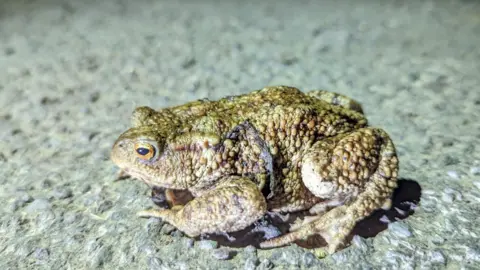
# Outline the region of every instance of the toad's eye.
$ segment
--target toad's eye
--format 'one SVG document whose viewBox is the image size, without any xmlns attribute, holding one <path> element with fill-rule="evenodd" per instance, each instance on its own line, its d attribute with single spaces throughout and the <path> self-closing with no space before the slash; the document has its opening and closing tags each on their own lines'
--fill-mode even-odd
<svg viewBox="0 0 480 270">
<path fill-rule="evenodd" d="M 154 158 L 156 154 L 157 151 L 155 146 L 153 144 L 145 142 L 137 142 L 135 145 L 135 149 L 137 156 L 138 157 L 143 160 L 150 160 Z"/>
</svg>

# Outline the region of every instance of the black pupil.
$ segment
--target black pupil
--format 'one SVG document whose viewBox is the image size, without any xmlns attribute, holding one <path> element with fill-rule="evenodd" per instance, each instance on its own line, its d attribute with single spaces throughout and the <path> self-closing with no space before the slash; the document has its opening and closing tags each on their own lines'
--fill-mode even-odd
<svg viewBox="0 0 480 270">
<path fill-rule="evenodd" d="M 142 155 L 146 155 L 151 151 L 147 148 L 140 147 L 142 148 L 137 148 L 136 150 L 138 154 Z"/>
</svg>

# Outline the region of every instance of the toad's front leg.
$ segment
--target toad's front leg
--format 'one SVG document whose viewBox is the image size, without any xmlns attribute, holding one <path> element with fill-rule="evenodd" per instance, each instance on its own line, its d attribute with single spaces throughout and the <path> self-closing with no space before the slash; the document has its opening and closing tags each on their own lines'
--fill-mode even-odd
<svg viewBox="0 0 480 270">
<path fill-rule="evenodd" d="M 194 237 L 204 233 L 216 233 L 237 231 L 245 228 L 263 216 L 267 209 L 265 198 L 258 188 L 250 179 L 236 176 L 228 176 L 219 183 L 215 188 L 204 193 L 189 202 L 184 206 L 177 205 L 172 209 L 160 209 L 148 210 L 139 212 L 139 216 L 146 217 L 158 217 L 171 224 L 191 237 Z"/>
<path fill-rule="evenodd" d="M 342 202 L 329 211 L 310 218 L 291 228 L 291 232 L 283 236 L 261 243 L 260 247 L 274 247 L 284 245 L 317 234 L 321 235 L 328 244 L 327 251 L 332 254 L 345 244 L 346 239 L 358 221 L 368 216 L 375 210 L 389 204 L 391 194 L 396 185 L 398 163 L 393 143 L 385 132 L 379 129 L 365 128 L 348 135 L 318 142 L 304 158 L 302 168 L 302 179 L 305 185 L 313 194 L 325 200 L 322 204 L 329 201 Z"/>
</svg>

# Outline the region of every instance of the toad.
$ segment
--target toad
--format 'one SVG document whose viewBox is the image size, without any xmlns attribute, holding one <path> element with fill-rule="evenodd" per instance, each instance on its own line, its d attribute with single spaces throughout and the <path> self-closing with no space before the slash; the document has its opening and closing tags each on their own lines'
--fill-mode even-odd
<svg viewBox="0 0 480 270">
<path fill-rule="evenodd" d="M 289 233 L 264 241 L 260 245 L 261 249 L 286 245 L 313 235 L 320 235 L 327 243 L 326 252 L 333 253 L 344 246 L 347 238 L 357 222 L 368 216 L 376 209 L 390 207 L 392 193 L 397 184 L 398 162 L 394 145 L 389 136 L 384 130 L 369 126 L 359 103 L 345 96 L 322 90 L 303 92 L 296 88 L 285 86 L 273 86 L 242 95 L 226 97 L 215 101 L 201 100 L 157 110 L 147 107 L 137 107 L 132 116 L 132 127 L 119 136 L 113 146 L 111 156 L 114 163 L 126 174 L 142 181 L 152 187 L 160 187 L 169 190 L 188 190 L 195 198 L 183 205 L 176 205 L 169 209 L 152 209 L 139 212 L 139 216 L 160 218 L 192 237 L 207 233 L 226 233 L 241 230 L 254 223 L 268 212 L 287 213 L 307 210 L 311 215 L 292 224 Z"/>
</svg>

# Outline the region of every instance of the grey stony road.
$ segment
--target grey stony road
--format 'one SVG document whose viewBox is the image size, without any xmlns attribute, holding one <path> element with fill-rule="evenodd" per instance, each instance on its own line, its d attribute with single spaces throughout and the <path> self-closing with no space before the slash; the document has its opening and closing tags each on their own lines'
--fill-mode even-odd
<svg viewBox="0 0 480 270">
<path fill-rule="evenodd" d="M 210 0 L 188 1 L 106 1 L 4 0 L 0 5 L 0 269 L 370 269 L 480 269 L 480 14 L 480 2 L 476 1 L 216 1 Z M 382 127 L 392 136 L 398 150 L 405 197 L 415 197 L 419 204 L 407 203 L 414 214 L 391 224 L 374 237 L 355 236 L 350 247 L 322 260 L 316 259 L 312 252 L 296 246 L 264 251 L 253 248 L 225 248 L 212 241 L 195 242 L 157 220 L 137 219 L 135 212 L 153 206 L 146 186 L 137 181 L 112 182 L 117 170 L 108 158 L 111 145 L 118 135 L 128 127 L 130 114 L 136 106 L 146 105 L 158 108 L 206 97 L 213 99 L 279 84 L 293 85 L 303 90 L 323 88 L 351 96 L 361 102 L 371 125 Z M 397 207 L 397 218 L 410 213 Z"/>
</svg>

